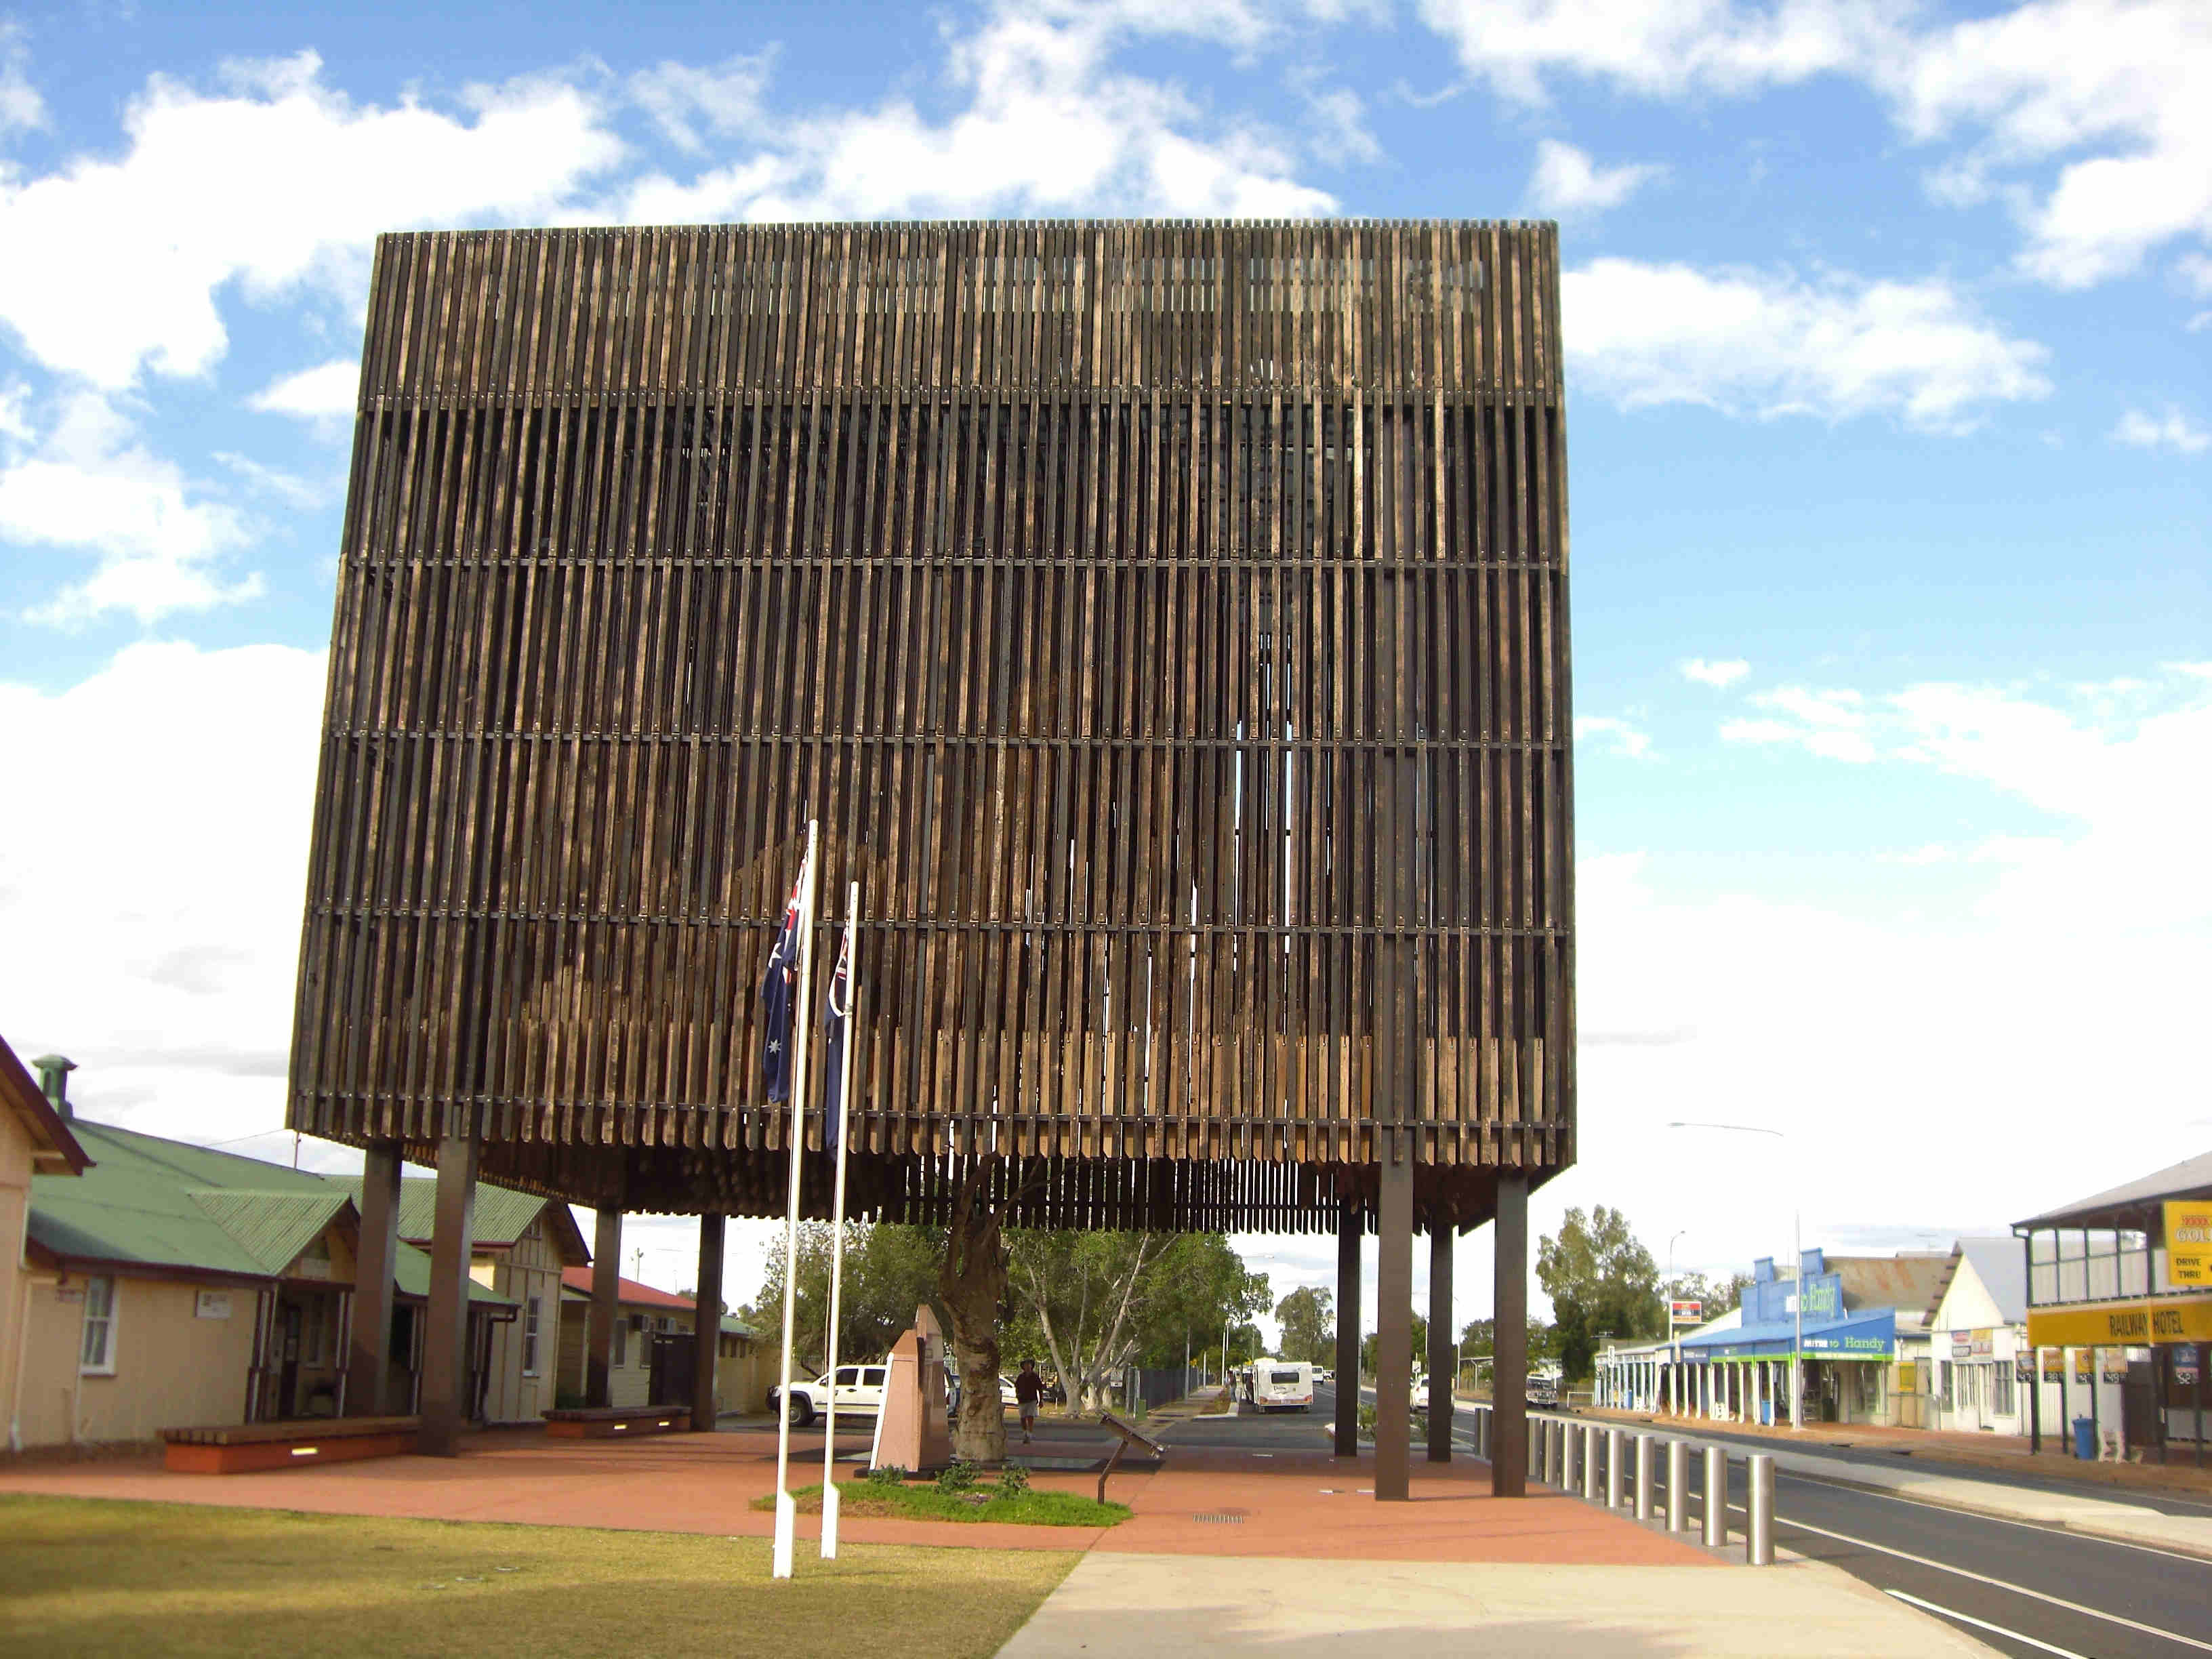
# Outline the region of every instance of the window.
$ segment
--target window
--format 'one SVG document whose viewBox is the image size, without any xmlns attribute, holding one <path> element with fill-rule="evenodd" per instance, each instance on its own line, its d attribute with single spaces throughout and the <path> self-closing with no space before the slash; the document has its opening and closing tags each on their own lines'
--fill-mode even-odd
<svg viewBox="0 0 2212 1659">
<path fill-rule="evenodd" d="M 522 1346 L 522 1370 L 525 1376 L 534 1376 L 538 1374 L 541 1299 L 538 1295 L 532 1295 L 526 1298 Z"/>
<path fill-rule="evenodd" d="M 2009 1362 L 1998 1364 L 1993 1370 L 1993 1410 L 1996 1414 L 2008 1415 L 2015 1411 L 2014 1370 Z"/>
<path fill-rule="evenodd" d="M 115 1286 L 112 1276 L 98 1275 L 87 1279 L 84 1292 L 80 1369 L 82 1374 L 113 1375 L 114 1370 Z"/>
<path fill-rule="evenodd" d="M 860 1372 L 858 1367 L 840 1367 L 836 1374 L 836 1385 L 842 1389 L 850 1389 L 858 1385 Z"/>
</svg>

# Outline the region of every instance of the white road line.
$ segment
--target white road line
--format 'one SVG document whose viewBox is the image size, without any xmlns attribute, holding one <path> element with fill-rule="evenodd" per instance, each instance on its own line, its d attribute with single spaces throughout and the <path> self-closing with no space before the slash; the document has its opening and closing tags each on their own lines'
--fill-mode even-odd
<svg viewBox="0 0 2212 1659">
<path fill-rule="evenodd" d="M 2009 1640 L 2067 1659 L 2089 1659 L 2079 1653 L 1893 1589 L 1884 1592 L 1891 1596 L 1935 1614 L 1999 1635 Z"/>
<path fill-rule="evenodd" d="M 1778 1513 L 1775 1518 L 1779 1524 L 1863 1547 L 2013 1593 L 2210 1654 L 2212 1644 L 2066 1600 L 1944 1562 L 1788 1518 Z"/>
<path fill-rule="evenodd" d="M 1815 1485 L 1826 1490 L 1841 1490 L 1950 1515 L 1964 1515 L 1972 1519 L 2037 1531 L 2048 1535 L 2148 1553 L 2198 1566 L 2207 1565 L 2206 1557 L 2113 1538 L 2051 1523 L 2030 1522 L 1917 1498 L 1840 1480 L 1796 1472 L 1777 1471 L 1778 1482 L 1793 1480 Z"/>
</svg>

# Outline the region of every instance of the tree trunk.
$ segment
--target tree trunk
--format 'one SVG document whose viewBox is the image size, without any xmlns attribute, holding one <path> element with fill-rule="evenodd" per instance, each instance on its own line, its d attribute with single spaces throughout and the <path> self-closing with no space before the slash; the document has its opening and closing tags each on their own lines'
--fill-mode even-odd
<svg viewBox="0 0 2212 1659">
<path fill-rule="evenodd" d="M 951 1436 L 954 1457 L 985 1463 L 1000 1463 L 1005 1456 L 1006 1431 L 1000 1385 L 1001 1363 L 998 1332 L 999 1310 L 1006 1291 L 1007 1265 L 998 1214 L 982 1194 L 989 1164 L 978 1159 L 958 1188 L 938 1285 L 951 1320 L 951 1338 L 961 1381 L 961 1401 Z"/>
</svg>

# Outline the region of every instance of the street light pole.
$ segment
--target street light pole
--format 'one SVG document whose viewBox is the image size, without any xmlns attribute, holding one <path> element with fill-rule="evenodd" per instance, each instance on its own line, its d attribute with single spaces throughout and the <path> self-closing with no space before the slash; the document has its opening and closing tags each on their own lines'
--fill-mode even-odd
<svg viewBox="0 0 2212 1659">
<path fill-rule="evenodd" d="M 1793 1430 L 1802 1430 L 1802 1371 L 1803 1345 L 1804 1286 L 1802 1282 L 1802 1207 L 1793 1204 L 1793 1267 L 1795 1334 L 1790 1372 L 1791 1390 L 1790 1425 Z M 1705 1129 L 1770 1135 L 1787 1142 L 1788 1137 L 1784 1131 L 1766 1127 L 1726 1123 L 1680 1121 L 1669 1122 L 1669 1128 Z"/>
</svg>

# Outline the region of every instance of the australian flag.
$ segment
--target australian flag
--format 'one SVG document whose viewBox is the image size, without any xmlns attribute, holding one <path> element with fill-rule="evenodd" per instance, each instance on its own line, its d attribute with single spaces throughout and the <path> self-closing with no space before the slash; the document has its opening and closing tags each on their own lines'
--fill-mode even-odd
<svg viewBox="0 0 2212 1659">
<path fill-rule="evenodd" d="M 823 1145 L 825 1151 L 836 1149 L 841 1131 L 847 1071 L 847 1048 L 851 1003 L 851 930 L 848 927 L 844 935 L 826 1003 L 823 1025 L 825 1038 L 824 1093 L 823 1106 Z"/>
<path fill-rule="evenodd" d="M 769 1100 L 781 1103 L 789 1099 L 791 1081 L 791 1026 L 800 952 L 799 926 L 800 883 L 795 881 L 782 927 L 771 953 L 761 988 L 765 1037 L 763 1057 Z"/>
</svg>

